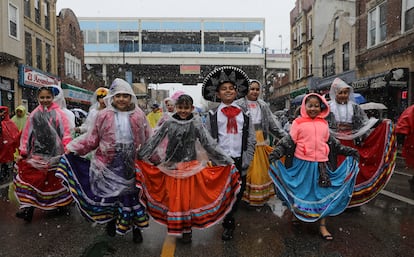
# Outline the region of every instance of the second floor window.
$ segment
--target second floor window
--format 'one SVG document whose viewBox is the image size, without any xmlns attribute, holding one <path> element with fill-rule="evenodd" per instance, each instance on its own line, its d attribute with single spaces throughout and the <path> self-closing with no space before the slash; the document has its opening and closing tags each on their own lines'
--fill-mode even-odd
<svg viewBox="0 0 414 257">
<path fill-rule="evenodd" d="M 35 0 L 35 19 L 36 23 L 40 25 L 41 24 L 40 9 L 39 4 L 40 0 Z"/>
<path fill-rule="evenodd" d="M 402 14 L 403 20 L 403 32 L 410 30 L 414 28 L 414 0 L 403 0 Z"/>
<path fill-rule="evenodd" d="M 333 38 L 334 42 L 336 40 L 338 40 L 339 36 L 339 17 L 336 17 L 334 21 L 334 25 Z"/>
<path fill-rule="evenodd" d="M 386 12 L 387 7 L 386 2 L 384 2 L 368 12 L 368 34 L 367 39 L 368 47 L 371 47 L 377 45 L 382 42 L 385 41 L 387 33 L 387 29 Z"/>
<path fill-rule="evenodd" d="M 27 17 L 31 18 L 31 0 L 24 0 L 24 15 Z"/>
<path fill-rule="evenodd" d="M 9 35 L 14 38 L 19 38 L 19 36 L 18 11 L 17 7 L 11 4 L 9 4 Z"/>
<path fill-rule="evenodd" d="M 32 50 L 32 37 L 30 33 L 25 32 L 25 60 L 27 65 L 32 66 L 33 66 L 33 62 L 32 55 L 33 51 Z"/>
<path fill-rule="evenodd" d="M 327 76 L 335 75 L 335 50 L 333 50 L 323 55 L 323 77 L 329 77 Z"/>
<path fill-rule="evenodd" d="M 343 71 L 348 71 L 350 68 L 350 59 L 349 46 L 349 42 L 348 42 L 344 44 L 342 48 L 343 48 Z"/>
<path fill-rule="evenodd" d="M 36 66 L 38 69 L 42 69 L 42 44 L 41 39 L 37 38 L 36 39 Z"/>
</svg>

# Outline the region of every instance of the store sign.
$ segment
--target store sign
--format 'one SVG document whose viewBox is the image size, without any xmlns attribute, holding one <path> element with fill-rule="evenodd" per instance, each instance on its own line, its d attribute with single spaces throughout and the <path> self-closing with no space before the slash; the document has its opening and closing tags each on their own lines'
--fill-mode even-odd
<svg viewBox="0 0 414 257">
<path fill-rule="evenodd" d="M 56 85 L 60 87 L 61 82 L 59 78 L 49 75 L 33 68 L 28 66 L 22 65 L 21 65 L 19 70 L 20 72 L 19 76 L 21 85 L 31 86 L 38 87 Z"/>
<path fill-rule="evenodd" d="M 180 65 L 180 74 L 200 74 L 200 65 Z"/>
<path fill-rule="evenodd" d="M 401 98 L 403 99 L 407 99 L 408 95 L 408 91 L 402 91 L 401 94 Z"/>
</svg>

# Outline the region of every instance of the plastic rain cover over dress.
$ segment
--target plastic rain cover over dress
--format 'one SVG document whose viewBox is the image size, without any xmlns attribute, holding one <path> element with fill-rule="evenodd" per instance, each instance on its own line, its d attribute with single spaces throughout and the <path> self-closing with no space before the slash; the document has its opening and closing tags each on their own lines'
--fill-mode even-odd
<svg viewBox="0 0 414 257">
<path fill-rule="evenodd" d="M 91 221 L 101 223 L 107 223 L 116 217 L 116 230 L 118 234 L 124 234 L 134 227 L 144 227 L 148 225 L 148 218 L 146 214 L 144 205 L 140 202 L 140 192 L 135 186 L 135 175 L 134 162 L 137 149 L 143 145 L 150 136 L 151 131 L 143 112 L 137 105 L 137 100 L 129 84 L 121 79 L 115 79 L 111 86 L 109 94 L 104 99 L 107 107 L 98 113 L 94 124 L 92 128 L 71 142 L 68 146 L 68 150 L 76 154 L 67 154 L 62 158 L 57 175 L 64 179 L 72 194 L 82 214 Z M 127 111 L 120 111 L 112 105 L 113 97 L 117 94 L 131 94 L 131 103 Z M 90 161 L 84 158 L 79 157 L 95 150 Z"/>
<path fill-rule="evenodd" d="M 233 164 L 233 160 L 225 154 L 203 126 L 200 117 L 191 115 L 189 120 L 181 120 L 178 115 L 173 115 L 171 119 L 166 120 L 151 139 L 139 152 L 139 159 L 136 166 L 137 186 L 143 189 L 147 202 L 148 211 L 156 221 L 167 226 L 168 234 L 179 235 L 191 231 L 191 228 L 206 228 L 218 222 L 231 208 L 240 189 L 239 180 L 239 173 Z M 162 143 L 167 140 L 167 144 Z"/>
<path fill-rule="evenodd" d="M 331 117 L 328 121 L 333 135 L 340 140 L 342 144 L 357 149 L 360 155 L 360 160 L 359 164 L 360 170 L 358 174 L 354 191 L 349 207 L 359 206 L 364 204 L 371 200 L 384 188 L 391 177 L 394 170 L 397 151 L 395 127 L 391 120 L 388 119 L 380 120 L 373 118 L 368 119 L 364 111 L 355 103 L 354 98 L 353 88 L 348 85 L 340 79 L 335 79 L 330 90 L 330 97 Z M 348 103 L 338 103 L 336 100 L 336 93 L 343 88 L 349 88 L 350 91 Z M 344 158 L 340 156 L 338 159 L 338 165 L 342 162 Z"/>
<path fill-rule="evenodd" d="M 30 115 L 22 132 L 20 146 L 20 155 L 25 157 L 17 163 L 18 169 L 18 174 L 15 179 L 16 193 L 22 208 L 31 206 L 47 210 L 54 209 L 58 207 L 68 205 L 72 200 L 70 193 L 62 184 L 62 180 L 55 176 L 55 172 L 61 156 L 64 152 L 64 147 L 71 141 L 70 130 L 70 125 L 66 115 L 59 107 L 57 103 L 53 102 L 50 107 L 46 108 L 40 105 L 33 110 Z"/>
</svg>

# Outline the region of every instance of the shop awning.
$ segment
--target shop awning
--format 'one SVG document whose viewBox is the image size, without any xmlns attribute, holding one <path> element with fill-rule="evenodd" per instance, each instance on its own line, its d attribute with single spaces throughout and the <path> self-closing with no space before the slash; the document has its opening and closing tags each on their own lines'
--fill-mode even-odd
<svg viewBox="0 0 414 257">
<path fill-rule="evenodd" d="M 69 101 L 75 102 L 79 102 L 85 104 L 91 104 L 90 100 L 93 94 L 94 93 L 90 91 L 73 85 L 62 83 L 61 85 L 64 92 L 65 99 Z"/>
</svg>

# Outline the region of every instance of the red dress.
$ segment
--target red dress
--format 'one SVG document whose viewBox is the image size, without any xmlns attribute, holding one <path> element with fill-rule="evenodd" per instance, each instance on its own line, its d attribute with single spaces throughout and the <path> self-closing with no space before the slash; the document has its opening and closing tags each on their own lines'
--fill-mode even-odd
<svg viewBox="0 0 414 257">
<path fill-rule="evenodd" d="M 414 112 L 414 105 L 412 105 L 409 107 L 403 112 L 398 120 L 396 127 L 396 133 L 399 134 L 404 134 L 405 138 L 402 150 L 402 156 L 405 158 L 406 164 L 409 167 L 414 168 Z"/>
</svg>

